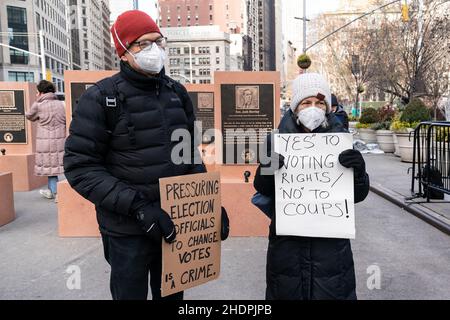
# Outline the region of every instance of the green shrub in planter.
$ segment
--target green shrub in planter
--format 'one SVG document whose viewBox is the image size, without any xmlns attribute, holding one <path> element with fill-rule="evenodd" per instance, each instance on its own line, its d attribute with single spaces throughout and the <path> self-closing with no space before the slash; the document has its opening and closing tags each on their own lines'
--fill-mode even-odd
<svg viewBox="0 0 450 320">
<path fill-rule="evenodd" d="M 373 124 L 366 124 L 359 122 L 356 124 L 356 128 L 359 129 L 368 129 L 372 128 Z"/>
<path fill-rule="evenodd" d="M 397 111 L 394 109 L 390 107 L 384 107 L 380 109 L 379 109 L 378 113 L 379 121 L 382 122 L 392 122 L 397 114 Z"/>
<path fill-rule="evenodd" d="M 420 99 L 413 99 L 406 107 L 403 112 L 400 118 L 400 121 L 412 124 L 417 122 L 419 123 L 422 121 L 427 121 L 431 120 L 431 115 L 430 111 L 424 104 Z"/>
<path fill-rule="evenodd" d="M 379 116 L 378 111 L 374 108 L 367 108 L 362 112 L 362 116 L 360 117 L 359 122 L 362 124 L 373 124 L 379 122 Z"/>
<path fill-rule="evenodd" d="M 415 129 L 420 123 L 421 122 L 414 122 L 412 123 L 401 121 L 398 119 L 396 120 L 394 120 L 391 124 L 391 130 L 398 133 L 406 133 L 411 131 Z"/>
<path fill-rule="evenodd" d="M 384 122 L 379 122 L 372 125 L 372 129 L 377 130 L 375 131 L 382 130 L 390 130 L 391 124 L 393 122 L 389 121 L 382 121 Z"/>
</svg>

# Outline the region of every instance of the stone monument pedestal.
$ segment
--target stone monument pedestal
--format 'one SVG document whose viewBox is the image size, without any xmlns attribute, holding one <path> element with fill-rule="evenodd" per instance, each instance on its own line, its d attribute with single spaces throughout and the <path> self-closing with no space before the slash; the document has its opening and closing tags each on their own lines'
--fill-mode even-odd
<svg viewBox="0 0 450 320">
<path fill-rule="evenodd" d="M 100 237 L 99 227 L 97 221 L 95 208 L 93 204 L 81 196 L 73 189 L 72 189 L 67 180 L 65 180 L 58 183 L 58 231 L 60 237 Z"/>
<path fill-rule="evenodd" d="M 0 210 L 0 227 L 5 225 L 11 222 L 15 219 L 14 198 L 13 187 L 13 178 L 12 173 L 8 172 L 0 172 L 0 205 L 1 203 Z"/>
<path fill-rule="evenodd" d="M 25 113 L 30 109 L 36 98 L 36 85 L 31 83 L 23 82 L 0 82 L 0 121 L 2 129 L 0 131 L 0 172 L 11 172 L 13 175 L 13 191 L 29 191 L 47 184 L 47 177 L 34 176 L 36 123 L 26 120 Z"/>
<path fill-rule="evenodd" d="M 0 155 L 0 172 L 11 172 L 13 175 L 13 190 L 16 192 L 21 192 L 30 191 L 43 186 L 47 184 L 47 177 L 38 176 L 34 176 L 35 154 L 17 154 L 15 155 Z"/>
</svg>

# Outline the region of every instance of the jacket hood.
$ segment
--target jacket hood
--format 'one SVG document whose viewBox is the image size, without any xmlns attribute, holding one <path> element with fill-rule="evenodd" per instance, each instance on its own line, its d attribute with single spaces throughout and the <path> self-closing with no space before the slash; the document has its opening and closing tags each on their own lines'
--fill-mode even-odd
<svg viewBox="0 0 450 320">
<path fill-rule="evenodd" d="M 50 93 L 46 93 L 38 97 L 37 102 L 39 103 L 44 101 L 57 100 L 57 97 L 55 93 L 54 93 L 48 92 Z"/>
</svg>

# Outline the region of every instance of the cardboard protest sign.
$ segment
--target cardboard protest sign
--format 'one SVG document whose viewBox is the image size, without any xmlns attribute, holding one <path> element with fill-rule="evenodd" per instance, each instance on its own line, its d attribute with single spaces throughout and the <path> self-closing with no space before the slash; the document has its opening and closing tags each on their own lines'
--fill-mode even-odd
<svg viewBox="0 0 450 320">
<path fill-rule="evenodd" d="M 177 234 L 176 242 L 172 244 L 163 243 L 162 251 L 162 297 L 167 296 L 191 288 L 218 278 L 220 271 L 221 241 L 220 235 L 221 221 L 220 175 L 219 172 L 190 175 L 160 179 L 161 207 L 167 212 L 174 222 Z"/>
<path fill-rule="evenodd" d="M 341 152 L 348 149 L 352 149 L 353 138 L 351 134 L 345 133 L 332 133 L 328 134 L 276 134 L 274 141 L 274 150 L 285 157 L 285 165 L 275 173 L 276 197 L 276 235 L 282 235 L 327 238 L 338 238 L 355 239 L 354 193 L 353 170 L 343 167 L 339 162 L 338 157 Z"/>
</svg>

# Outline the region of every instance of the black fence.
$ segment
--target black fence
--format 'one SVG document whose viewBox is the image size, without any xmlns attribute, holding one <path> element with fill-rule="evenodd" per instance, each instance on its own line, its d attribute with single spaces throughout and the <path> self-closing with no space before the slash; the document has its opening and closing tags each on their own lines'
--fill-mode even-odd
<svg viewBox="0 0 450 320">
<path fill-rule="evenodd" d="M 450 194 L 450 122 L 423 122 L 414 130 L 414 152 L 412 172 L 412 183 L 411 190 L 414 199 L 419 197 L 426 198 L 428 203 L 432 200 L 443 200 L 445 194 Z"/>
</svg>

